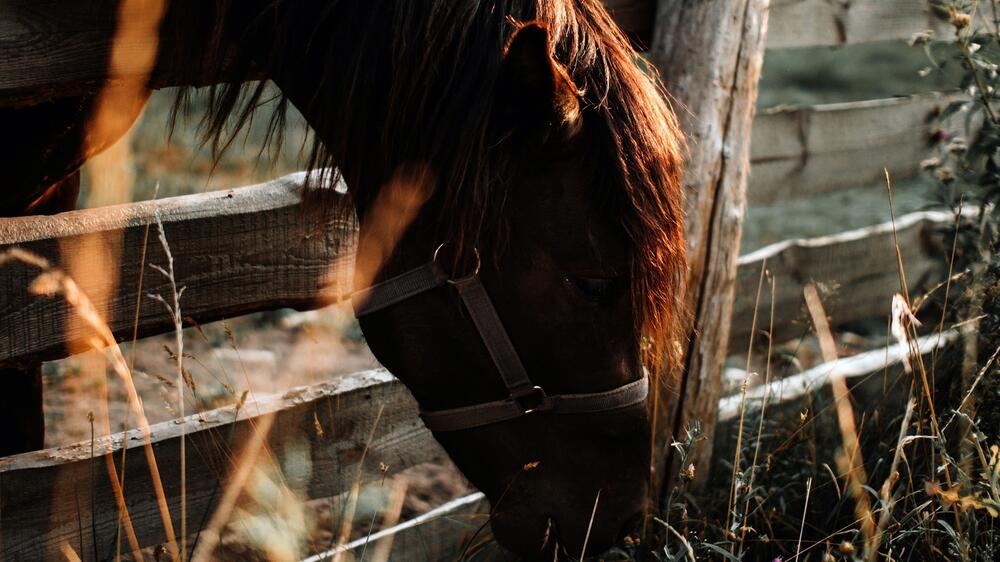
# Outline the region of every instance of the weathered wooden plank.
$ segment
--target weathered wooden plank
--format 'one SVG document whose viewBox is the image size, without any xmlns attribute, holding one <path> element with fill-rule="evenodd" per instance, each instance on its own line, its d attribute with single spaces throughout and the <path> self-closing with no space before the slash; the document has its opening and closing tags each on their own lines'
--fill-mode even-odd
<svg viewBox="0 0 1000 562">
<path fill-rule="evenodd" d="M 669 471 L 677 469 L 675 450 L 669 444 L 683 435 L 684 427 L 693 419 L 701 420 L 709 436 L 713 430 L 723 364 L 727 351 L 738 256 L 750 165 L 751 128 L 768 24 L 768 0 L 704 0 L 697 2 L 662 0 L 658 5 L 656 28 L 650 56 L 664 80 L 664 86 L 677 101 L 679 124 L 694 148 L 686 158 L 683 182 L 686 217 L 685 231 L 688 264 L 686 306 L 692 316 L 688 340 L 676 343 L 685 353 L 679 388 L 653 397 L 655 411 L 654 465 L 661 483 L 670 482 Z M 696 453 L 693 463 L 704 471 L 710 460 L 707 446 Z M 661 499 L 665 499 L 669 486 L 660 487 Z"/>
<path fill-rule="evenodd" d="M 884 182 L 884 169 L 888 168 L 895 178 L 901 179 L 919 174 L 921 161 L 930 155 L 934 115 L 957 97 L 938 94 L 925 94 L 909 97 L 825 105 L 802 108 L 778 108 L 759 115 L 754 119 L 751 146 L 751 170 L 748 197 L 750 205 L 772 205 L 789 199 L 806 197 L 840 189 Z M 964 119 L 953 119 L 955 128 L 963 124 Z"/>
<path fill-rule="evenodd" d="M 489 516 L 489 505 L 483 493 L 475 492 L 468 495 L 453 499 L 432 510 L 392 527 L 375 532 L 370 535 L 307 557 L 301 562 L 325 562 L 340 553 L 353 555 L 353 559 L 360 559 L 361 554 L 367 550 L 369 557 L 386 542 L 390 551 L 389 560 L 404 560 L 416 562 L 433 562 L 461 559 L 467 543 L 486 522 Z M 489 531 L 484 528 L 477 538 L 488 538 Z M 491 556 L 494 561 L 498 556 Z M 510 560 L 516 559 L 511 555 Z"/>
<path fill-rule="evenodd" d="M 820 0 L 773 0 L 767 42 L 767 49 L 818 46 L 834 46 L 876 41 L 908 39 L 915 33 L 931 29 L 946 38 L 949 32 L 947 23 L 934 15 L 926 0 L 860 0 L 842 1 Z"/>
<path fill-rule="evenodd" d="M 217 3 L 200 0 L 143 1 L 130 3 L 138 10 L 156 9 L 165 4 L 167 8 L 159 35 L 145 33 L 143 27 L 149 24 L 140 14 L 126 12 L 119 15 L 119 6 L 126 6 L 117 0 L 0 0 L 0 106 L 29 105 L 51 97 L 89 94 L 97 90 L 105 80 L 148 80 L 153 87 L 209 84 L 220 81 L 222 77 L 206 75 L 196 60 L 177 65 L 170 59 L 176 51 L 173 42 L 179 25 L 202 30 L 211 30 Z M 628 35 L 641 44 L 646 42 L 652 25 L 653 0 L 609 0 L 608 4 Z M 116 33 L 125 40 L 118 55 L 125 58 L 134 53 L 158 52 L 156 67 L 149 76 L 147 67 L 128 64 L 109 69 Z M 208 44 L 210 33 L 196 34 Z"/>
<path fill-rule="evenodd" d="M 119 339 L 132 337 L 139 276 L 145 266 L 139 318 L 140 338 L 170 330 L 170 321 L 162 306 L 147 294 L 169 294 L 168 283 L 147 264 L 166 265 L 166 259 L 156 235 L 155 217 L 159 214 L 173 255 L 178 286 L 187 287 L 181 302 L 183 315 L 201 323 L 241 314 L 284 307 L 313 308 L 338 299 L 351 290 L 355 237 L 353 220 L 343 220 L 342 196 L 330 188 L 318 194 L 316 204 L 300 205 L 300 192 L 305 176 L 300 172 L 257 186 L 47 216 L 0 219 L 0 252 L 16 246 L 43 256 L 58 265 L 62 257 L 91 255 L 110 249 L 121 257 L 118 269 L 76 281 L 87 294 L 102 295 L 107 284 L 114 283 L 116 291 L 95 304 L 108 312 L 108 324 Z M 63 357 L 81 349 L 91 334 L 82 323 L 68 321 L 75 313 L 62 296 L 33 296 L 27 289 L 40 270 L 17 262 L 0 267 L 0 366 Z"/>
<path fill-rule="evenodd" d="M 730 346 L 734 349 L 746 349 L 751 328 L 761 268 L 764 262 L 776 280 L 775 315 L 777 324 L 775 342 L 797 338 L 811 329 L 803 299 L 803 285 L 813 281 L 819 286 L 824 306 L 833 325 L 876 318 L 888 318 L 892 295 L 900 290 L 892 222 L 833 235 L 808 239 L 788 240 L 765 247 L 740 258 Z M 917 212 L 898 218 L 895 226 L 909 290 L 914 293 L 944 279 L 947 271 L 947 249 L 935 243 L 936 231 L 954 224 L 954 215 L 943 212 Z M 764 289 L 761 294 L 759 329 L 767 327 L 771 301 L 769 291 Z"/>
<path fill-rule="evenodd" d="M 276 416 L 267 437 L 268 454 L 260 462 L 280 465 L 284 485 L 305 498 L 329 497 L 350 490 L 360 470 L 366 480 L 382 477 L 381 465 L 391 474 L 416 464 L 443 459 L 445 455 L 418 418 L 416 405 L 407 390 L 384 370 L 364 372 L 248 402 L 243 408 L 228 407 L 153 426 L 152 434 L 156 456 L 175 528 L 179 528 L 179 434 L 186 433 L 188 529 L 201 529 L 226 486 L 233 460 L 263 416 Z M 128 448 L 124 490 L 129 513 L 141 545 L 159 545 L 164 536 L 139 433 L 132 431 L 77 444 L 0 459 L 0 550 L 5 561 L 61 559 L 60 544 L 67 543 L 86 560 L 109 559 L 114 553 L 118 514 L 103 455 L 111 452 L 118 461 L 123 446 Z"/>
<path fill-rule="evenodd" d="M 181 65 L 173 64 L 172 58 L 176 52 L 177 27 L 181 25 L 204 32 L 186 34 L 187 40 L 203 41 L 205 49 L 232 49 L 229 45 L 210 45 L 214 15 L 219 3 L 194 0 L 100 0 L 84 1 L 38 0 L 3 0 L 0 4 L 0 105 L 9 106 L 31 105 L 50 98 L 91 94 L 99 90 L 106 82 L 148 82 L 153 87 L 176 85 L 207 85 L 221 81 L 224 77 L 207 74 L 196 59 Z"/>
<path fill-rule="evenodd" d="M 719 423 L 731 423 L 738 420 L 741 404 L 745 404 L 751 408 L 758 407 L 766 400 L 769 405 L 787 404 L 828 385 L 833 378 L 861 379 L 870 375 L 883 372 L 886 368 L 901 364 L 904 359 L 903 348 L 897 344 L 884 348 L 880 348 L 839 359 L 835 362 L 818 365 L 798 374 L 764 384 L 759 384 L 760 375 L 754 375 L 755 381 L 760 386 L 754 386 L 747 391 L 745 396 L 739 393 L 724 397 L 719 402 Z M 958 340 L 958 331 L 950 330 L 942 333 L 922 337 L 917 340 L 916 347 L 922 355 L 928 355 Z"/>
</svg>

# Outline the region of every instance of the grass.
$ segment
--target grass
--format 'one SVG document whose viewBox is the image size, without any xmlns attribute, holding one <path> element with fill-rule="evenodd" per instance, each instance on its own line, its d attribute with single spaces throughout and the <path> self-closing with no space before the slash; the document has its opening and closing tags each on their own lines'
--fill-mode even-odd
<svg viewBox="0 0 1000 562">
<path fill-rule="evenodd" d="M 851 380 L 833 379 L 831 385 L 798 393 L 796 399 L 772 403 L 748 404 L 745 383 L 738 417 L 716 432 L 713 458 L 721 459 L 699 486 L 683 473 L 677 479 L 665 519 L 683 531 L 665 535 L 666 543 L 654 552 L 655 559 L 682 560 L 692 551 L 703 557 L 734 560 L 993 560 L 1000 549 L 999 509 L 996 481 L 1000 479 L 1000 428 L 996 422 L 1000 393 L 976 390 L 979 381 L 997 378 L 993 363 L 1000 347 L 992 355 L 972 353 L 975 376 L 967 378 L 969 347 L 979 345 L 980 335 L 967 329 L 961 344 L 930 353 L 916 346 L 919 325 L 909 312 L 910 295 L 902 294 L 890 320 L 897 343 L 907 349 L 910 360 Z M 978 292 L 967 276 L 956 276 L 921 299 L 921 303 L 936 300 L 941 319 L 929 328 L 941 333 L 949 307 L 962 309 L 957 302 Z M 817 291 L 807 284 L 805 296 L 826 364 L 836 361 L 837 351 Z M 766 341 L 765 378 L 769 378 L 772 342 Z M 686 452 L 700 443 L 691 435 L 680 447 Z M 975 408 L 967 398 L 975 393 L 981 396 Z M 732 482 L 726 489 L 706 483 Z M 898 262 L 901 278 L 906 264 Z M 963 321 L 951 316 L 948 324 Z M 999 302 L 994 296 L 988 310 Z"/>
</svg>

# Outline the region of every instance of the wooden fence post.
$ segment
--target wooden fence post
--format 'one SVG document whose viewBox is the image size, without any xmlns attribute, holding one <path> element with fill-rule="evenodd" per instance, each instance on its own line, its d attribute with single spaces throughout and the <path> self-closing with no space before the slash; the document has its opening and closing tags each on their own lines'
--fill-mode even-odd
<svg viewBox="0 0 1000 562">
<path fill-rule="evenodd" d="M 670 486 L 676 462 L 670 444 L 673 439 L 682 439 L 685 426 L 693 420 L 700 420 L 706 440 L 696 448 L 693 462 L 701 478 L 707 475 L 721 386 L 721 368 L 726 355 L 748 175 L 750 132 L 764 48 L 769 0 L 659 0 L 651 51 L 652 59 L 670 96 L 688 140 L 685 177 L 688 253 L 688 302 L 691 320 L 683 370 L 675 385 L 660 389 L 658 423 L 654 453 L 661 496 Z"/>
</svg>

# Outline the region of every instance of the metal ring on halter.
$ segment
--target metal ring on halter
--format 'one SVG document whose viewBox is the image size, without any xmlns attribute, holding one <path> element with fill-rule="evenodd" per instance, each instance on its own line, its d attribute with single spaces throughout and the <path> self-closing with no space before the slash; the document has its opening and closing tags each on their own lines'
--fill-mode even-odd
<svg viewBox="0 0 1000 562">
<path fill-rule="evenodd" d="M 475 261 L 475 266 L 474 271 L 470 274 L 460 278 L 452 278 L 449 272 L 449 278 L 445 281 L 450 284 L 454 284 L 478 275 L 480 271 L 481 263 L 480 254 L 477 247 L 473 248 L 476 263 Z M 434 251 L 432 257 L 432 262 L 437 262 L 439 253 L 449 242 L 442 242 Z"/>
</svg>

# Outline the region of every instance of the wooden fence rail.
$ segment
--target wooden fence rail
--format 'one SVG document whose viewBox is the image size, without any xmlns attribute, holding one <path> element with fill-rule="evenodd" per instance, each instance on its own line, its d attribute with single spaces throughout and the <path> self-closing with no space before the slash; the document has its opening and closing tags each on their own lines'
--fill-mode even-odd
<svg viewBox="0 0 1000 562">
<path fill-rule="evenodd" d="M 803 299 L 803 286 L 811 281 L 817 283 L 824 298 L 823 302 L 832 324 L 838 327 L 850 322 L 888 317 L 892 295 L 900 291 L 896 249 L 897 242 L 905 269 L 908 289 L 915 293 L 944 279 L 947 272 L 947 248 L 941 245 L 940 231 L 954 225 L 955 215 L 944 212 L 917 212 L 900 217 L 896 221 L 818 238 L 788 240 L 765 247 L 740 258 L 730 344 L 731 349 L 745 349 L 750 336 L 761 269 L 765 266 L 776 279 L 775 318 L 780 324 L 774 338 L 778 341 L 794 339 L 811 330 Z M 765 290 L 761 293 L 759 329 L 766 329 L 770 307 L 770 294 Z"/>
<path fill-rule="evenodd" d="M 0 219 L 0 253 L 14 245 L 47 258 L 57 265 L 69 254 L 90 255 L 91 250 L 111 248 L 119 257 L 119 269 L 92 279 L 76 279 L 85 291 L 99 296 L 107 291 L 87 291 L 113 282 L 118 290 L 97 306 L 108 311 L 108 324 L 119 339 L 131 338 L 138 303 L 138 337 L 153 335 L 172 329 L 164 308 L 146 294 L 168 294 L 165 279 L 155 273 L 144 276 L 141 294 L 137 301 L 140 274 L 152 264 L 163 266 L 166 259 L 156 235 L 155 217 L 159 216 L 175 259 L 177 285 L 187 287 L 183 302 L 183 315 L 199 323 L 252 312 L 285 307 L 304 309 L 320 307 L 346 295 L 351 290 L 355 237 L 353 222 L 339 218 L 340 194 L 326 189 L 322 204 L 300 205 L 304 175 L 300 172 L 257 186 L 45 216 Z M 81 349 L 92 334 L 82 323 L 68 321 L 75 313 L 62 296 L 40 297 L 29 294 L 28 288 L 39 272 L 38 268 L 11 262 L 0 268 L 0 366 L 64 357 Z"/>
<path fill-rule="evenodd" d="M 924 94 L 906 97 L 795 108 L 779 108 L 756 115 L 752 129 L 750 183 L 747 196 L 749 205 L 769 205 L 846 188 L 884 183 L 884 169 L 888 168 L 896 179 L 911 177 L 920 172 L 920 162 L 932 154 L 932 134 L 938 126 L 934 116 L 958 96 L 937 94 Z M 949 133 L 961 132 L 965 120 L 960 117 L 947 121 Z"/>
<path fill-rule="evenodd" d="M 814 0 L 774 0 L 771 4 L 771 18 L 768 33 L 768 49 L 816 46 L 835 46 L 877 41 L 908 39 L 915 33 L 930 29 L 945 38 L 950 31 L 947 21 L 933 11 L 926 0 L 852 0 L 848 1 Z"/>
<path fill-rule="evenodd" d="M 288 390 L 283 394 L 249 402 L 240 409 L 228 407 L 156 425 L 151 429 L 156 457 L 175 529 L 179 529 L 179 447 L 181 430 L 187 435 L 187 529 L 198 530 L 207 522 L 233 468 L 233 462 L 263 416 L 275 416 L 266 440 L 269 454 L 261 458 L 282 464 L 284 485 L 304 498 L 328 498 L 350 490 L 358 477 L 367 480 L 382 477 L 384 465 L 388 475 L 419 463 L 442 460 L 445 455 L 418 418 L 416 406 L 408 391 L 384 370 L 354 374 L 330 382 Z M 127 449 L 127 468 L 124 489 L 129 516 L 142 546 L 153 546 L 165 538 L 140 435 L 136 430 L 90 441 L 0 459 L 0 551 L 5 561 L 63 559 L 60 548 L 65 542 L 86 560 L 106 560 L 114 557 L 118 514 L 104 456 L 112 453 L 117 463 L 123 447 Z"/>
</svg>

